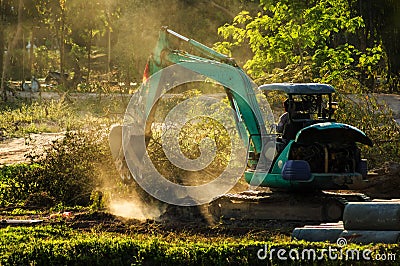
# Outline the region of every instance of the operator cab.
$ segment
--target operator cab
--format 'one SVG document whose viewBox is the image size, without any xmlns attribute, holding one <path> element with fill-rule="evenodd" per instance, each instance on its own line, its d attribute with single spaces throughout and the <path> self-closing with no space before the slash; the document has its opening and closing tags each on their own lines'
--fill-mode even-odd
<svg viewBox="0 0 400 266">
<path fill-rule="evenodd" d="M 333 115 L 338 103 L 332 102 L 332 94 L 336 90 L 331 86 L 326 84 L 312 83 L 303 83 L 299 84 L 293 83 L 276 83 L 272 84 L 266 84 L 259 87 L 266 95 L 270 91 L 280 91 L 285 92 L 288 96 L 285 103 L 288 118 L 281 133 L 282 133 L 282 140 L 285 144 L 290 140 L 294 139 L 300 130 L 306 127 L 317 123 L 334 122 Z"/>
<path fill-rule="evenodd" d="M 276 147 L 277 155 L 279 155 L 290 141 L 295 139 L 299 131 L 313 124 L 328 122 L 334 122 L 333 114 L 337 108 L 337 103 L 332 101 L 332 93 L 336 92 L 333 87 L 327 84 L 311 83 L 275 83 L 262 85 L 258 88 L 267 96 L 268 92 L 273 91 L 281 91 L 287 94 L 287 98 L 284 104 L 287 117 L 283 125 L 278 125 L 279 130 L 277 130 L 278 136 L 276 140 Z"/>
</svg>

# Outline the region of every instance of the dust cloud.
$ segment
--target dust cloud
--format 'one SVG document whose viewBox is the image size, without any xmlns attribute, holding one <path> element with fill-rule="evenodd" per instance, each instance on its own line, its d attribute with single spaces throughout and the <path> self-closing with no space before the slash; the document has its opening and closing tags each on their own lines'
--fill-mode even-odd
<svg viewBox="0 0 400 266">
<path fill-rule="evenodd" d="M 103 181 L 103 185 L 99 190 L 107 195 L 104 201 L 105 208 L 112 214 L 126 218 L 142 220 L 159 220 L 161 215 L 166 211 L 166 204 L 157 200 L 148 194 L 135 183 L 129 184 L 125 184 L 122 182 L 122 176 L 118 176 L 118 168 L 114 166 L 114 170 L 113 177 L 109 176 L 108 182 Z"/>
<path fill-rule="evenodd" d="M 110 212 L 115 215 L 123 217 L 141 220 L 145 220 L 149 219 L 154 220 L 158 220 L 165 210 L 165 208 L 160 208 L 160 206 L 150 206 L 146 204 L 139 199 L 115 199 L 110 202 L 108 207 Z"/>
</svg>

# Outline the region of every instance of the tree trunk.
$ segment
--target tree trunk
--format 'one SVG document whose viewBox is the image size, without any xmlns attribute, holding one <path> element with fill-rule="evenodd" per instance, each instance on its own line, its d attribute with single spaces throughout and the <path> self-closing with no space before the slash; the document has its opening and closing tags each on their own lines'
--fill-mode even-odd
<svg viewBox="0 0 400 266">
<path fill-rule="evenodd" d="M 32 77 L 34 73 L 35 74 L 33 70 L 34 62 L 34 27 L 32 27 L 30 39 L 30 43 L 29 58 L 29 76 Z"/>
<path fill-rule="evenodd" d="M 6 52 L 3 50 L 5 46 L 4 34 L 5 28 L 5 24 L 4 22 L 6 19 L 4 10 L 5 12 L 4 2 L 1 0 L 0 1 L 0 26 L 1 24 L 0 31 L 0 72 L 1 76 L 3 72 L 4 56 L 4 52 Z M 2 76 L 0 78 L 0 92 L 2 92 L 4 88 Z"/>
<path fill-rule="evenodd" d="M 107 66 L 107 73 L 108 81 L 110 81 L 111 75 L 110 71 L 111 67 L 110 69 L 111 63 L 111 29 L 109 26 L 107 30 L 108 32 L 108 49 Z"/>
<path fill-rule="evenodd" d="M 18 9 L 18 22 L 14 37 L 11 39 L 13 40 L 8 43 L 7 55 L 3 58 L 3 67 L 1 75 L 1 82 L 0 82 L 3 101 L 7 101 L 7 95 L 5 83 L 7 79 L 8 74 L 7 71 L 11 60 L 11 56 L 15 47 L 20 39 L 22 32 L 22 18 L 24 6 L 24 0 L 19 0 Z"/>
<path fill-rule="evenodd" d="M 88 52 L 88 65 L 87 80 L 87 84 L 90 84 L 90 80 L 91 66 L 91 50 L 93 34 L 93 30 L 91 28 L 90 30 L 89 43 L 87 48 Z"/>
<path fill-rule="evenodd" d="M 66 85 L 67 81 L 64 74 L 65 70 L 64 71 L 65 59 L 65 17 L 64 10 L 62 6 L 60 6 L 61 10 L 61 23 L 60 42 L 60 71 L 61 81 L 64 87 L 68 86 Z"/>
<path fill-rule="evenodd" d="M 0 30 L 0 72 L 1 76 L 0 79 L 0 91 L 3 92 L 4 90 L 5 84 L 2 82 L 4 82 L 3 77 L 3 66 L 5 62 L 4 61 L 4 52 L 3 47 L 5 46 L 4 37 L 4 26 L 3 24 Z"/>
</svg>

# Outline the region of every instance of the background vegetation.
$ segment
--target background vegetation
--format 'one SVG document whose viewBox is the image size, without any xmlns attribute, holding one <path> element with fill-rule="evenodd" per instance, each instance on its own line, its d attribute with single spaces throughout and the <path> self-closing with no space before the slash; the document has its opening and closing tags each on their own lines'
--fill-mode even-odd
<svg viewBox="0 0 400 266">
<path fill-rule="evenodd" d="M 230 52 L 234 55 L 237 47 L 241 48 L 245 47 L 250 51 L 251 58 L 245 62 L 244 66 L 251 75 L 260 82 L 282 81 L 291 82 L 322 82 L 334 84 L 343 92 L 368 91 L 398 91 L 398 74 L 399 70 L 392 61 L 391 53 L 398 54 L 399 50 L 393 43 L 399 36 L 391 31 L 400 27 L 398 16 L 400 11 L 398 3 L 394 1 L 382 1 L 379 7 L 375 1 L 340 0 L 336 1 L 325 0 L 307 1 L 294 1 L 260 0 L 260 9 L 256 12 L 243 11 L 238 14 L 231 23 L 219 28 L 219 33 L 227 40 L 218 43 L 217 47 L 223 51 Z"/>
<path fill-rule="evenodd" d="M 87 83 L 86 88 L 91 88 L 95 82 L 108 81 L 120 81 L 127 85 L 140 82 L 144 64 L 154 44 L 161 25 L 166 25 L 184 35 L 210 45 L 220 40 L 219 48 L 226 52 L 231 51 L 238 60 L 243 63 L 249 74 L 260 82 L 283 81 L 319 81 L 333 83 L 348 93 L 357 90 L 398 92 L 400 64 L 397 59 L 399 54 L 400 3 L 392 0 L 375 1 L 371 0 L 316 0 L 310 1 L 268 0 L 219 0 L 207 1 L 173 0 L 144 1 L 140 0 L 119 1 L 115 0 L 102 0 L 94 2 L 84 2 L 77 0 L 42 0 L 38 1 L 20 0 L 1 0 L 0 5 L 0 51 L 1 90 L 5 89 L 6 81 L 30 79 L 32 75 L 45 78 L 50 70 L 70 74 L 63 82 L 64 87 L 77 88 L 79 83 Z M 219 26 L 220 37 L 215 34 Z"/>
<path fill-rule="evenodd" d="M 0 210 L 27 208 L 45 212 L 80 206 L 96 209 L 103 208 L 101 199 L 131 192 L 121 181 L 110 155 L 107 140 L 107 132 L 110 125 L 121 121 L 129 95 L 125 93 L 136 89 L 141 80 L 145 63 L 155 43 L 160 26 L 166 25 L 182 34 L 235 57 L 239 63 L 257 83 L 286 82 L 325 82 L 335 85 L 339 93 L 336 97 L 339 107 L 336 116 L 339 121 L 353 125 L 365 131 L 374 141 L 374 148 L 363 147 L 363 154 L 369 161 L 371 167 L 379 167 L 384 161 L 395 160 L 400 161 L 400 130 L 388 108 L 376 101 L 371 92 L 399 93 L 400 2 L 392 0 L 257 0 L 128 0 L 124 1 L 112 0 L 87 1 L 73 0 L 0 0 L 0 114 L 0 133 L 5 139 L 24 136 L 29 143 L 29 133 L 52 132 L 63 132 L 64 137 L 55 141 L 40 154 L 29 154 L 27 163 L 0 167 Z M 51 264 L 187 264 L 217 265 L 230 264 L 258 264 L 257 251 L 265 244 L 287 248 L 325 248 L 330 244 L 290 241 L 289 237 L 273 238 L 261 236 L 264 243 L 254 239 L 254 235 L 240 238 L 216 238 L 191 236 L 187 234 L 175 235 L 136 234 L 126 235 L 99 231 L 79 232 L 68 226 L 15 227 L 0 228 L 0 265 Z M 180 137 L 180 144 L 187 156 L 194 158 L 200 154 L 195 138 L 212 137 L 221 149 L 211 167 L 202 173 L 205 177 L 211 170 L 217 172 L 224 168 L 227 142 L 226 131 L 206 119 L 192 128 L 183 127 Z M 69 74 L 51 87 L 42 87 L 42 91 L 49 90 L 60 92 L 60 100 L 26 99 L 11 98 L 7 90 L 16 90 L 22 81 L 37 76 L 43 84 L 50 71 Z M 163 174 L 176 181 L 185 174 L 165 160 L 165 156 L 158 143 L 160 136 L 155 134 L 149 146 L 149 152 Z M 376 245 L 357 248 L 392 253 L 399 257 L 398 245 Z M 70 92 L 98 92 L 94 97 L 75 99 Z M 104 184 L 117 190 L 113 192 L 99 190 Z M 280 95 L 269 99 L 280 106 Z M 338 263 L 324 260 L 323 264 Z M 288 266 L 299 262 L 287 261 Z M 280 260 L 265 263 L 282 263 Z"/>
</svg>

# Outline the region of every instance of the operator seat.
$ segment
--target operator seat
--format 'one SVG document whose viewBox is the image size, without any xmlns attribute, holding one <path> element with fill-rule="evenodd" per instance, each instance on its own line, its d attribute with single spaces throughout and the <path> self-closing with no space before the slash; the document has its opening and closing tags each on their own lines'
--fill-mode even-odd
<svg viewBox="0 0 400 266">
<path fill-rule="evenodd" d="M 300 131 L 303 127 L 303 122 L 298 122 L 290 121 L 285 125 L 282 137 L 282 139 L 286 141 L 287 142 L 290 140 L 294 140 L 298 131 Z"/>
<path fill-rule="evenodd" d="M 305 127 L 311 124 L 310 121 L 310 115 L 305 113 L 297 113 L 292 115 L 292 117 L 284 127 L 282 138 L 288 142 L 290 140 L 294 140 L 298 132 Z"/>
</svg>

